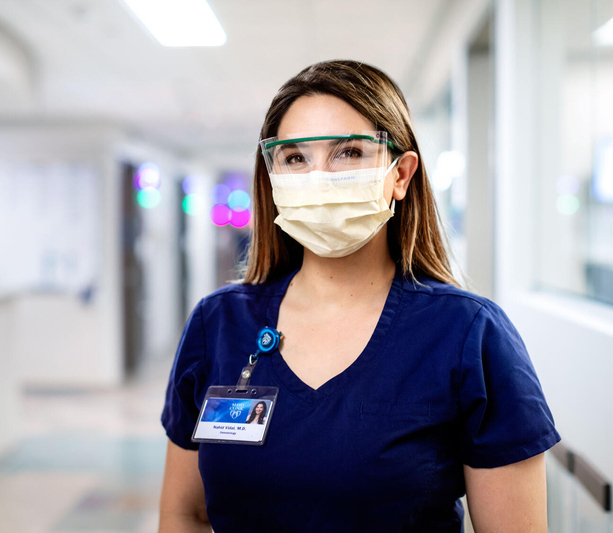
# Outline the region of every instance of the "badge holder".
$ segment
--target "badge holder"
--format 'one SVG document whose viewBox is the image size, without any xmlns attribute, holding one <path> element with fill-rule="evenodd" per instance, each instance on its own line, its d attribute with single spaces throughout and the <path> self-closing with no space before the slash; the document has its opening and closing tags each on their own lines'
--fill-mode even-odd
<svg viewBox="0 0 613 533">
<path fill-rule="evenodd" d="M 248 363 L 242 370 L 236 386 L 212 386 L 208 388 L 192 438 L 193 442 L 224 443 L 259 445 L 264 444 L 278 395 L 278 387 L 249 385 L 252 375 L 260 355 L 272 353 L 278 346 L 283 335 L 272 328 L 266 327 L 259 332 L 256 352 L 250 355 Z"/>
</svg>

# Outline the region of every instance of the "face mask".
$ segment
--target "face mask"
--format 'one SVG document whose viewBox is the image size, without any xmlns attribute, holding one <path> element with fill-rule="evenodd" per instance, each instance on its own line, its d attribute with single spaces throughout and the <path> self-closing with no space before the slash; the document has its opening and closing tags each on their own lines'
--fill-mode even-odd
<svg viewBox="0 0 613 533">
<path fill-rule="evenodd" d="M 376 168 L 337 172 L 314 171 L 303 174 L 270 174 L 274 201 L 279 213 L 274 222 L 293 238 L 318 256 L 333 258 L 344 257 L 360 249 L 371 240 L 394 214 L 394 199 L 389 207 L 383 197 L 385 178 L 399 159 L 397 159 L 387 168 Z"/>
</svg>

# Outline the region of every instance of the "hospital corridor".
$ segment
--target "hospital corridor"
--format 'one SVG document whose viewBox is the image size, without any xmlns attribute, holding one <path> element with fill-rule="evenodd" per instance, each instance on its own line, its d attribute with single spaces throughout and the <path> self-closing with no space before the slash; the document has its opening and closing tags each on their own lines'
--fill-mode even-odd
<svg viewBox="0 0 613 533">
<path fill-rule="evenodd" d="M 613 533 L 613 0 L 0 0 L 0 533 L 301 532 Z"/>
</svg>

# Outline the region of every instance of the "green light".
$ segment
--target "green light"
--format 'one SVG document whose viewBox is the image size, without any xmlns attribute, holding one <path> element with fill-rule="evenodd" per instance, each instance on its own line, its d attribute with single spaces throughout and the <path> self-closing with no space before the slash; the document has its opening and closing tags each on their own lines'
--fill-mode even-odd
<svg viewBox="0 0 613 533">
<path fill-rule="evenodd" d="M 138 192 L 137 197 L 137 201 L 140 206 L 147 209 L 151 209 L 156 207 L 160 203 L 161 199 L 161 193 L 156 188 L 152 187 L 146 187 Z"/>
<path fill-rule="evenodd" d="M 192 216 L 195 216 L 201 208 L 201 198 L 194 194 L 190 194 L 184 197 L 182 204 L 182 207 L 185 213 Z"/>
<path fill-rule="evenodd" d="M 579 210 L 580 206 L 579 200 L 576 196 L 568 194 L 564 194 L 557 197 L 556 206 L 559 213 L 568 216 L 573 215 Z"/>
</svg>

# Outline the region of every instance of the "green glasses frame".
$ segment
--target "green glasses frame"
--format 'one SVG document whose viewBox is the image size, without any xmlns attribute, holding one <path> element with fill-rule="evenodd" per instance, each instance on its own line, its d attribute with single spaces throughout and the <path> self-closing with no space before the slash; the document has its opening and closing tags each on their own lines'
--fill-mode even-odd
<svg viewBox="0 0 613 533">
<path fill-rule="evenodd" d="M 303 142 L 323 140 L 328 140 L 345 139 L 349 140 L 356 139 L 364 139 L 379 143 L 385 142 L 391 150 L 395 150 L 394 144 L 390 140 L 384 141 L 368 135 L 351 134 L 353 135 L 343 135 L 327 136 L 309 137 L 290 139 L 273 141 L 265 144 L 263 149 L 267 149 L 275 146 L 294 143 Z"/>
</svg>

